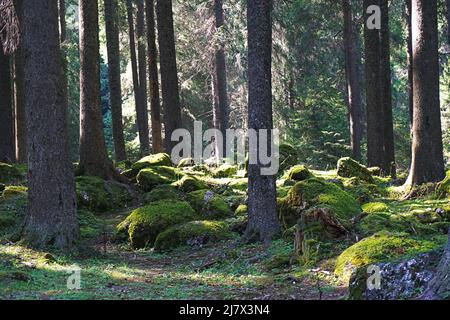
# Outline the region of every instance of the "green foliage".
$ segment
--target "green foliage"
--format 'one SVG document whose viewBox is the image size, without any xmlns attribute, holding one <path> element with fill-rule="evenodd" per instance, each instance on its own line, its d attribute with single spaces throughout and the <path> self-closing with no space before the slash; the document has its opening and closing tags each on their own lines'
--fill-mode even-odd
<svg viewBox="0 0 450 320">
<path fill-rule="evenodd" d="M 16 181 L 16 180 L 21 178 L 22 176 L 19 170 L 14 166 L 4 163 L 0 163 L 0 183 L 8 183 Z"/>
</svg>

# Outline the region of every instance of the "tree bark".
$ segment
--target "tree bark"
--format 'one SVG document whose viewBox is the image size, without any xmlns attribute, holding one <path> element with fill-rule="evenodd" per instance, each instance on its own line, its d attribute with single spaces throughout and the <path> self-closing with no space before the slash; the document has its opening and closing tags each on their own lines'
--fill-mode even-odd
<svg viewBox="0 0 450 320">
<path fill-rule="evenodd" d="M 348 97 L 349 121 L 351 144 L 354 160 L 361 161 L 362 118 L 362 98 L 360 82 L 358 78 L 359 72 L 358 58 L 355 47 L 356 41 L 355 36 L 355 32 L 353 29 L 353 22 L 352 9 L 350 0 L 342 0 L 342 5 L 344 16 L 344 40 L 345 56 Z"/>
<path fill-rule="evenodd" d="M 413 104 L 414 106 L 413 98 L 414 100 L 413 93 L 413 59 L 412 36 L 412 0 L 406 0 L 406 17 L 408 29 L 407 42 L 407 56 L 408 78 L 408 83 L 409 103 L 410 123 L 411 131 L 412 135 L 413 119 Z"/>
<path fill-rule="evenodd" d="M 142 148 L 144 155 L 148 154 L 150 151 L 149 126 L 148 115 L 148 111 L 147 78 L 146 50 L 145 19 L 145 15 L 144 0 L 137 0 L 137 30 L 138 52 L 138 69 L 139 75 L 140 97 L 140 102 L 142 110 L 141 112 L 142 116 L 142 130 L 145 131 L 145 142 Z"/>
<path fill-rule="evenodd" d="M 446 0 L 447 17 L 447 42 L 450 47 L 450 0 Z"/>
<path fill-rule="evenodd" d="M 272 0 L 247 0 L 248 42 L 248 80 L 249 90 L 248 115 L 249 129 L 261 130 L 259 129 L 273 129 L 272 100 L 272 76 L 271 72 L 272 62 Z M 248 192 L 249 220 L 246 234 L 248 238 L 255 236 L 265 242 L 270 241 L 280 230 L 277 212 L 275 176 L 262 175 L 260 170 L 263 166 L 258 159 L 258 164 L 250 164 L 248 171 L 249 188 Z M 267 150 L 270 150 L 271 139 L 267 139 L 269 145 Z"/>
<path fill-rule="evenodd" d="M 104 0 L 105 16 L 105 24 L 107 43 L 107 49 L 109 73 L 110 102 L 112 117 L 112 126 L 115 154 L 116 161 L 121 161 L 126 160 L 125 142 L 123 130 L 122 113 L 122 99 L 121 82 L 120 59 L 119 28 L 119 17 L 117 0 Z"/>
<path fill-rule="evenodd" d="M 221 130 L 224 141 L 226 141 L 226 131 L 229 127 L 229 108 L 227 84 L 227 75 L 226 64 L 225 45 L 221 39 L 215 51 L 214 64 L 214 74 L 213 79 L 214 83 L 213 87 L 214 97 L 214 121 L 215 129 Z M 223 0 L 214 0 L 215 28 L 218 33 L 224 24 Z M 223 153 L 224 158 L 226 155 L 226 149 L 224 146 Z"/>
<path fill-rule="evenodd" d="M 98 0 L 80 0 L 79 4 L 80 18 L 80 166 L 80 173 L 84 175 L 97 176 L 108 180 L 114 178 L 115 172 L 111 162 L 108 158 L 105 142 L 103 127 L 103 119 L 100 96 L 100 66 L 99 43 L 98 4 Z"/>
<path fill-rule="evenodd" d="M 164 116 L 165 138 L 165 151 L 170 154 L 172 149 L 177 143 L 171 141 L 172 133 L 177 129 L 182 128 L 181 108 L 178 81 L 175 40 L 173 21 L 172 0 L 157 0 L 156 10 L 158 33 L 158 39 L 160 54 L 160 65 L 162 93 Z"/>
<path fill-rule="evenodd" d="M 412 0 L 412 12 L 413 58 L 414 109 L 413 130 L 412 163 L 407 185 L 420 185 L 425 183 L 441 181 L 445 176 L 443 152 L 439 91 L 439 67 L 438 44 L 437 9 L 437 1 L 421 0 Z"/>
<path fill-rule="evenodd" d="M 40 0 L 24 0 L 23 15 L 23 40 L 22 45 L 25 67 L 25 96 L 27 119 L 29 160 L 28 165 L 28 209 L 24 229 L 24 239 L 37 248 L 51 246 L 60 249 L 70 249 L 78 233 L 78 224 L 76 216 L 76 199 L 73 166 L 69 159 L 68 150 L 66 110 L 62 87 L 62 72 L 60 46 L 58 27 L 58 9 L 56 1 Z"/>
<path fill-rule="evenodd" d="M 162 136 L 162 126 L 161 111 L 159 85 L 158 68 L 157 62 L 158 58 L 158 54 L 156 45 L 156 41 L 154 3 L 155 0 L 146 0 L 146 13 L 147 35 L 148 63 L 151 110 L 152 138 L 152 149 L 153 153 L 160 153 L 164 151 Z"/>
<path fill-rule="evenodd" d="M 149 150 L 149 136 L 148 121 L 146 122 L 148 119 L 146 111 L 142 104 L 142 98 L 137 56 L 136 51 L 136 44 L 135 31 L 133 10 L 133 0 L 127 0 L 126 4 L 127 8 L 128 26 L 130 46 L 130 55 L 132 67 L 133 84 L 136 110 L 137 124 L 139 136 L 141 154 L 142 156 L 147 154 Z"/>
<path fill-rule="evenodd" d="M 385 169 L 385 173 L 395 179 L 396 177 L 396 165 L 393 122 L 392 99 L 392 82 L 391 77 L 392 77 L 390 57 L 390 39 L 389 16 L 389 7 L 388 0 L 381 0 L 381 21 L 382 21 L 380 33 L 380 41 L 381 47 L 380 60 L 381 90 L 380 95 L 382 100 L 384 132 L 383 131 L 384 159 L 385 163 L 383 167 Z"/>
<path fill-rule="evenodd" d="M 4 162 L 9 163 L 14 162 L 15 158 L 14 139 L 14 126 L 13 111 L 12 88 L 11 78 L 10 57 L 4 53 L 2 44 L 0 42 L 0 117 L 1 121 L 0 130 L 0 162 Z"/>
<path fill-rule="evenodd" d="M 367 21 L 369 17 L 367 13 L 367 8 L 372 5 L 380 5 L 379 0 L 364 0 L 364 13 L 365 17 L 364 22 L 365 53 L 366 93 L 367 125 L 367 151 L 368 165 L 371 167 L 379 167 L 384 169 L 385 165 L 384 152 L 384 127 L 382 102 L 380 93 L 381 91 L 380 70 L 380 39 L 379 30 L 375 29 L 372 30 L 367 27 Z"/>
<path fill-rule="evenodd" d="M 28 159 L 27 152 L 27 133 L 24 94 L 24 63 L 22 55 L 22 47 L 20 43 L 14 55 L 14 68 L 15 98 L 15 106 L 16 126 L 15 130 L 16 134 L 16 158 L 19 163 L 26 163 Z M 22 26 L 22 32 L 23 30 L 23 0 L 14 0 L 14 4 L 20 25 Z"/>
</svg>

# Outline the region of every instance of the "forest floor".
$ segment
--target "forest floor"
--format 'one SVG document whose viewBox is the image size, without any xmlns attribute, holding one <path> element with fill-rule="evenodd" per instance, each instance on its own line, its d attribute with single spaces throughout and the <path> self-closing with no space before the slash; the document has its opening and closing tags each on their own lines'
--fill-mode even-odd
<svg viewBox="0 0 450 320">
<path fill-rule="evenodd" d="M 17 244 L 4 243 L 0 245 L 0 299 L 36 299 L 40 300 L 63 299 L 226 299 L 289 299 L 310 300 L 345 299 L 347 289 L 334 277 L 332 268 L 319 268 L 311 269 L 292 266 L 271 269 L 269 265 L 273 262 L 273 257 L 282 251 L 293 250 L 281 240 L 276 240 L 267 251 L 261 244 L 243 244 L 236 240 L 207 245 L 201 248 L 182 248 L 167 254 L 161 254 L 148 250 L 133 251 L 126 246 L 110 243 L 108 235 L 128 212 L 110 214 L 104 217 L 107 231 L 86 241 L 82 246 L 82 254 L 70 257 L 36 251 Z M 78 267 L 81 271 L 81 290 L 72 290 L 67 288 L 68 279 Z"/>
</svg>

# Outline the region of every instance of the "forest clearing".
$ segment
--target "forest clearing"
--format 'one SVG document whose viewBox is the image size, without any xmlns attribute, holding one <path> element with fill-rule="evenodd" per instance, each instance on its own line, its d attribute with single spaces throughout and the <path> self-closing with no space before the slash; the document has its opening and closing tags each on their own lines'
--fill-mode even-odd
<svg viewBox="0 0 450 320">
<path fill-rule="evenodd" d="M 450 300 L 450 0 L 367 0 L 361 1 L 295 0 L 0 0 L 0 300 L 203 300 L 238 301 L 313 300 Z M 264 314 L 263 304 L 252 310 Z M 214 312 L 206 308 L 197 312 Z"/>
</svg>

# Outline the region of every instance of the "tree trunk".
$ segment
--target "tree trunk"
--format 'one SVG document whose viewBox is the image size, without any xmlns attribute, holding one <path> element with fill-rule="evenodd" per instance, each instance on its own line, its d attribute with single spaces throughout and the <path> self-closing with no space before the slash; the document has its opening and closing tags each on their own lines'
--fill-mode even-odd
<svg viewBox="0 0 450 320">
<path fill-rule="evenodd" d="M 22 163 L 26 163 L 28 159 L 27 152 L 27 137 L 26 116 L 25 112 L 24 89 L 24 64 L 21 45 L 20 44 L 14 55 L 14 65 L 15 99 L 15 104 L 16 126 L 15 130 L 16 132 L 16 157 L 18 162 Z M 14 4 L 18 18 L 20 26 L 23 26 L 23 0 L 14 0 Z"/>
<path fill-rule="evenodd" d="M 161 111 L 159 87 L 158 66 L 157 62 L 158 56 L 156 41 L 154 3 L 155 0 L 146 0 L 146 13 L 147 35 L 148 57 L 149 80 L 151 109 L 152 139 L 152 149 L 153 153 L 160 153 L 164 151 L 162 136 L 162 126 Z"/>
<path fill-rule="evenodd" d="M 122 161 L 126 159 L 125 143 L 123 130 L 122 113 L 122 100 L 121 83 L 120 60 L 119 26 L 119 20 L 117 0 L 104 0 L 105 16 L 105 24 L 107 44 L 107 48 L 109 73 L 110 102 L 112 117 L 112 126 L 115 154 L 116 161 Z"/>
<path fill-rule="evenodd" d="M 413 129 L 412 163 L 407 185 L 420 185 L 425 183 L 441 181 L 445 177 L 440 109 L 439 90 L 439 68 L 438 45 L 437 8 L 437 1 L 421 0 L 412 0 L 412 13 L 413 57 L 414 110 Z"/>
<path fill-rule="evenodd" d="M 353 24 L 352 9 L 350 0 L 342 0 L 342 4 L 344 16 L 344 42 L 345 52 L 346 70 L 348 94 L 349 123 L 351 143 L 353 154 L 353 158 L 358 161 L 361 161 L 362 117 L 362 100 L 361 88 L 358 76 L 359 72 L 357 63 L 358 59 L 355 48 L 355 32 L 353 29 Z"/>
<path fill-rule="evenodd" d="M 114 169 L 111 162 L 108 158 L 105 142 L 103 127 L 103 119 L 100 96 L 100 66 L 99 43 L 98 4 L 98 0 L 80 0 L 79 6 L 80 14 L 80 166 L 80 173 L 84 175 L 94 176 L 98 176 L 105 179 L 110 179 L 114 178 Z"/>
<path fill-rule="evenodd" d="M 170 154 L 172 149 L 177 143 L 171 141 L 172 133 L 177 129 L 182 128 L 181 108 L 178 83 L 177 64 L 176 58 L 175 39 L 173 21 L 172 0 L 157 0 L 156 10 L 160 56 L 161 82 L 164 116 L 165 138 L 165 151 Z"/>
<path fill-rule="evenodd" d="M 447 42 L 450 47 L 450 0 L 446 0 L 447 17 Z"/>
<path fill-rule="evenodd" d="M 139 136 L 141 155 L 146 155 L 149 150 L 149 136 L 148 121 L 146 122 L 148 118 L 146 111 L 142 104 L 142 98 L 140 80 L 136 50 L 135 29 L 134 25 L 133 8 L 133 4 L 132 0 L 126 0 L 127 9 L 128 25 L 130 48 L 130 55 L 132 67 L 133 83 L 136 110 L 137 124 Z"/>
<path fill-rule="evenodd" d="M 427 288 L 423 294 L 422 293 L 421 299 L 426 300 L 448 300 L 450 291 L 450 229 L 449 231 L 448 238 L 448 242 L 444 250 L 444 253 L 440 262 L 438 266 L 434 277 L 429 283 Z"/>
<path fill-rule="evenodd" d="M 384 130 L 383 134 L 384 144 L 384 158 L 385 166 L 384 164 L 385 173 L 395 179 L 396 177 L 396 168 L 393 121 L 392 100 L 392 83 L 391 79 L 392 75 L 391 71 L 390 54 L 390 39 L 389 16 L 389 7 L 388 0 L 381 0 L 381 19 L 382 23 L 380 32 L 381 56 L 380 60 L 381 90 L 380 96 L 382 101 Z"/>
<path fill-rule="evenodd" d="M 69 159 L 68 150 L 66 110 L 62 87 L 62 72 L 60 46 L 58 27 L 58 9 L 56 1 L 40 0 L 25 0 L 23 11 L 23 38 L 22 47 L 25 65 L 25 96 L 27 119 L 29 160 L 28 165 L 28 209 L 24 229 L 24 239 L 35 247 L 44 247 L 51 246 L 60 249 L 70 249 L 78 233 L 78 224 L 76 216 L 76 199 L 73 166 Z"/>
<path fill-rule="evenodd" d="M 15 158 L 14 139 L 14 125 L 13 112 L 12 89 L 11 77 L 10 58 L 4 53 L 2 44 L 0 42 L 0 116 L 1 121 L 0 130 L 0 162 L 4 162 L 9 163 L 14 162 Z"/>
<path fill-rule="evenodd" d="M 408 29 L 407 36 L 407 56 L 408 78 L 409 105 L 410 121 L 411 132 L 412 134 L 413 118 L 413 104 L 414 106 L 413 99 L 414 99 L 413 94 L 413 64 L 412 31 L 412 0 L 406 0 L 406 17 Z"/>
<path fill-rule="evenodd" d="M 272 0 L 247 0 L 248 42 L 248 67 L 249 103 L 248 107 L 249 123 L 249 129 L 273 129 L 272 103 L 272 76 L 271 72 L 272 60 L 272 20 L 271 16 L 272 6 Z M 246 235 L 250 237 L 255 236 L 267 243 L 281 230 L 277 216 L 277 209 L 275 176 L 262 175 L 261 170 L 263 166 L 258 159 L 258 164 L 250 164 L 248 169 L 249 181 L 248 195 L 249 219 Z M 267 139 L 269 145 L 267 150 L 270 150 L 271 139 Z"/>
<path fill-rule="evenodd" d="M 215 91 L 214 92 L 216 104 L 214 102 L 215 109 L 213 113 L 214 115 L 214 120 L 215 128 L 221 130 L 225 142 L 226 136 L 226 131 L 229 127 L 229 108 L 227 84 L 227 77 L 226 62 L 225 47 L 223 41 L 220 41 L 215 52 L 214 74 L 213 78 Z M 223 27 L 224 23 L 223 0 L 214 0 L 214 8 L 216 32 L 220 32 L 220 29 Z M 226 148 L 224 146 L 223 153 L 223 157 L 225 157 Z"/>
<path fill-rule="evenodd" d="M 144 0 L 137 0 L 137 30 L 138 52 L 138 69 L 139 77 L 140 95 L 140 99 L 142 119 L 142 130 L 145 131 L 145 142 L 142 148 L 144 155 L 149 154 L 150 150 L 148 111 L 147 78 L 146 50 L 145 19 L 145 15 Z"/>
<path fill-rule="evenodd" d="M 382 102 L 381 98 L 380 63 L 380 39 L 379 30 L 375 29 L 372 30 L 367 27 L 367 22 L 369 17 L 367 13 L 367 8 L 372 5 L 380 5 L 379 0 L 364 0 L 364 13 L 365 17 L 364 22 L 365 53 L 366 91 L 367 125 L 367 151 L 368 165 L 371 167 L 379 167 L 385 170 L 384 151 L 384 126 Z"/>
</svg>

